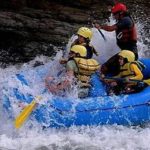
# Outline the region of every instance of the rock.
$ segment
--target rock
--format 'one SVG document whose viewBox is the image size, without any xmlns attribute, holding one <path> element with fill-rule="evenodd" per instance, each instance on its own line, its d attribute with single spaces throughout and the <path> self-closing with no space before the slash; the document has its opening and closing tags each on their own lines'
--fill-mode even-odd
<svg viewBox="0 0 150 150">
<path fill-rule="evenodd" d="M 1 0 L 0 9 L 1 7 L 0 16 L 0 49 L 4 49 L 3 50 L 3 54 L 7 54 L 4 51 L 7 51 L 8 58 L 15 57 L 9 62 L 14 61 L 17 63 L 17 61 L 28 61 L 32 59 L 37 55 L 43 54 L 44 55 L 51 56 L 55 52 L 49 52 L 49 44 L 52 44 L 56 46 L 64 46 L 72 35 L 72 34 L 76 33 L 78 28 L 82 26 L 88 26 L 88 20 L 97 18 L 101 20 L 101 22 L 105 22 L 107 20 L 108 16 L 106 9 L 106 2 L 99 0 L 75 0 L 77 1 L 69 0 L 71 1 L 66 0 L 60 1 L 62 0 L 35 0 L 37 1 L 31 0 Z M 149 0 L 144 1 L 138 0 L 133 1 L 131 0 L 126 0 L 127 7 L 134 13 L 133 15 L 135 19 L 139 18 L 145 22 L 145 17 L 148 18 L 150 13 L 149 10 L 150 3 Z M 0 61 L 6 61 L 1 56 Z M 149 20 L 147 20 L 148 26 L 149 28 Z M 10 61 L 8 59 L 6 63 Z"/>
</svg>

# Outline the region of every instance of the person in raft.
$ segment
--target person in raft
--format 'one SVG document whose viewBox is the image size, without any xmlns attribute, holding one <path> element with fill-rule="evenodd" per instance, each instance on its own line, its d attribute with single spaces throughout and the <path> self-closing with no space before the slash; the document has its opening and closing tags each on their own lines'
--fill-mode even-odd
<svg viewBox="0 0 150 150">
<path fill-rule="evenodd" d="M 124 49 L 132 51 L 135 55 L 135 59 L 137 60 L 138 58 L 137 41 L 137 33 L 136 29 L 135 24 L 125 5 L 121 3 L 116 3 L 114 7 L 112 7 L 112 11 L 111 9 L 114 19 L 115 17 L 116 22 L 115 24 L 108 26 L 110 25 L 99 25 L 96 21 L 94 24 L 96 28 L 105 30 L 106 31 L 110 32 L 115 31 L 116 33 L 116 41 L 118 46 L 121 50 Z M 118 74 L 119 70 L 118 58 L 118 54 L 117 54 L 113 56 L 112 56 L 108 61 L 103 64 L 101 68 L 101 72 L 106 75 L 107 74 L 111 72 L 112 75 L 114 75 Z"/>
<path fill-rule="evenodd" d="M 78 38 L 72 43 L 71 47 L 74 45 L 81 45 L 85 47 L 87 51 L 86 57 L 87 59 L 91 59 L 93 56 L 94 53 L 97 57 L 98 55 L 98 54 L 96 50 L 94 48 L 90 43 L 90 41 L 92 37 L 92 33 L 91 29 L 90 29 L 86 27 L 82 27 L 80 28 L 79 28 L 77 32 Z M 67 59 L 62 59 L 61 58 L 60 63 L 63 64 L 67 63 Z"/>
<path fill-rule="evenodd" d="M 46 83 L 46 85 L 49 91 L 50 92 L 54 94 L 59 95 L 59 92 L 62 91 L 69 90 L 67 89 L 71 88 L 72 84 L 77 84 L 78 86 L 78 96 L 79 98 L 83 98 L 87 97 L 89 92 L 89 88 L 91 87 L 90 82 L 91 75 L 97 71 L 100 67 L 99 63 L 94 59 L 87 59 L 87 51 L 85 47 L 81 45 L 75 45 L 73 46 L 72 46 L 69 53 L 69 57 L 66 66 L 66 73 L 62 81 L 56 84 L 54 83 L 55 77 L 47 77 L 45 81 Z"/>
<path fill-rule="evenodd" d="M 142 90 L 147 86 L 148 86 L 148 82 L 143 82 L 143 76 L 142 72 L 143 66 L 139 61 L 135 61 L 135 57 L 134 53 L 128 50 L 122 50 L 118 55 L 118 61 L 120 65 L 120 72 L 117 76 L 113 76 L 112 78 L 106 77 L 106 80 L 104 77 L 104 81 L 107 85 L 108 89 L 107 88 L 108 92 L 109 95 L 113 94 L 118 95 L 124 93 L 128 93 L 126 94 L 139 92 Z"/>
</svg>

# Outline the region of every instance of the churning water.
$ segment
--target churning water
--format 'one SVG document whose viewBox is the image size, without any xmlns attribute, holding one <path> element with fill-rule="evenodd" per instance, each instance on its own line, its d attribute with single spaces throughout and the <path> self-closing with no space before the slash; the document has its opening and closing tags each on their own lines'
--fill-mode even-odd
<svg viewBox="0 0 150 150">
<path fill-rule="evenodd" d="M 83 126 L 79 127 L 74 126 L 67 129 L 47 129 L 43 130 L 39 124 L 34 120 L 28 120 L 22 128 L 18 130 L 14 129 L 13 124 L 13 119 L 8 117 L 2 107 L 2 102 L 0 101 L 0 150 L 150 150 L 150 124 L 142 126 L 130 126 L 128 127 L 115 125 L 111 126 L 97 126 L 87 127 Z M 34 60 L 28 63 L 18 66 L 19 65 L 9 67 L 4 69 L 0 68 L 0 99 L 2 95 L 2 91 L 6 83 L 10 86 L 15 87 L 16 84 L 12 77 L 15 74 L 23 70 L 32 70 L 35 62 L 39 61 L 43 63 L 43 67 L 47 67 L 49 74 L 55 76 L 57 72 L 61 67 L 59 64 L 59 60 L 63 54 L 60 52 L 58 52 L 55 58 L 51 59 L 43 56 L 38 57 Z M 93 29 L 94 35 L 92 42 L 95 47 L 99 53 L 99 57 L 94 57 L 99 60 L 101 63 L 106 61 L 109 57 L 118 52 L 118 49 L 115 43 L 114 33 L 103 32 L 107 39 L 105 42 L 97 30 Z M 143 44 L 143 39 L 150 40 L 146 37 L 141 37 L 138 46 L 140 57 L 148 57 L 149 52 L 148 49 L 148 45 Z M 37 95 L 39 89 L 43 88 L 42 82 L 45 79 L 39 79 L 40 84 L 34 82 L 34 76 L 32 76 L 32 81 L 35 85 L 32 92 L 33 95 Z M 138 24 L 139 37 L 142 30 L 142 25 Z M 30 128 L 27 124 L 32 122 L 34 127 Z M 27 88 L 19 90 L 28 90 Z"/>
</svg>

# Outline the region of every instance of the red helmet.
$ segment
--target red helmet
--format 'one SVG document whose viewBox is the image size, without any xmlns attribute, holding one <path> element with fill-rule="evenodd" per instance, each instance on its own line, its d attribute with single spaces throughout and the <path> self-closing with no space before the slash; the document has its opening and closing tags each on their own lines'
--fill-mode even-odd
<svg viewBox="0 0 150 150">
<path fill-rule="evenodd" d="M 112 12 L 113 14 L 121 12 L 126 12 L 127 10 L 127 9 L 126 5 L 125 5 L 121 3 L 117 3 L 112 9 Z"/>
</svg>

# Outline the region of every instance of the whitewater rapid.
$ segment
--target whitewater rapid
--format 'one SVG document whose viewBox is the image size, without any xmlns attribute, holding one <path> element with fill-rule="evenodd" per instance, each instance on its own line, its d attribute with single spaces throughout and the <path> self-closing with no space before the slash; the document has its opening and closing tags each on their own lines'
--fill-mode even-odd
<svg viewBox="0 0 150 150">
<path fill-rule="evenodd" d="M 142 126 L 132 126 L 128 127 L 115 125 L 111 126 L 97 126 L 87 127 L 83 126 L 79 127 L 74 126 L 68 129 L 54 129 L 50 128 L 48 129 L 44 129 L 32 118 L 26 122 L 24 126 L 20 130 L 15 129 L 13 124 L 14 118 L 8 117 L 2 106 L 2 102 L 0 102 L 0 149 L 3 150 L 88 150 L 86 149 L 93 150 L 150 150 L 150 124 Z M 47 67 L 48 72 L 44 75 L 52 75 L 54 76 L 59 72 L 55 70 L 60 70 L 62 66 L 58 63 L 63 54 L 60 50 L 54 58 L 50 58 L 43 56 L 36 57 L 33 61 L 20 65 L 10 66 L 4 69 L 0 68 L 0 101 L 3 94 L 3 88 L 9 88 L 5 85 L 12 87 L 19 86 L 20 90 L 24 90 L 28 93 L 28 88 L 21 89 L 15 79 L 13 78 L 14 74 L 21 73 L 19 72 L 26 70 L 28 73 L 28 70 L 32 70 L 34 65 L 37 61 L 43 63 L 43 67 Z M 99 33 L 96 29 L 93 29 L 94 34 L 94 38 L 92 41 L 92 43 L 99 52 L 99 56 L 94 58 L 99 59 L 100 63 L 101 63 L 106 61 L 110 56 L 119 51 L 119 50 L 115 43 L 114 33 L 103 32 L 106 37 L 107 41 L 104 41 Z M 44 77 L 41 79 L 39 79 L 40 85 L 39 83 L 37 87 L 34 82 L 34 76 L 31 72 L 28 77 L 30 78 L 32 75 L 32 79 L 29 79 L 33 84 L 33 88 L 31 92 L 35 97 L 41 89 L 44 88 Z M 142 40 L 138 42 L 138 46 L 140 57 L 146 57 L 144 51 L 147 50 L 147 45 L 144 45 Z M 138 30 L 142 31 L 142 26 L 138 23 Z M 67 46 L 69 48 L 69 42 Z M 46 96 L 43 98 L 46 99 Z"/>
</svg>

